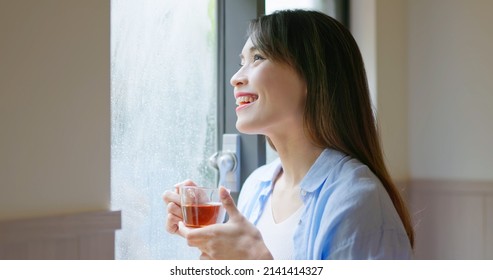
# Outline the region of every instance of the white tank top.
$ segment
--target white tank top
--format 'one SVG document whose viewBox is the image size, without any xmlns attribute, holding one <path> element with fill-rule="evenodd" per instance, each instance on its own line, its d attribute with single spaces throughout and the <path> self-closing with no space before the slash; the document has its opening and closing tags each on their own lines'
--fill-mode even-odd
<svg viewBox="0 0 493 280">
<path fill-rule="evenodd" d="M 267 247 L 275 260 L 285 260 L 294 259 L 294 245 L 293 238 L 295 230 L 299 222 L 302 212 L 303 207 L 301 207 L 289 217 L 280 223 L 275 223 L 272 213 L 271 196 L 270 194 L 266 203 L 264 210 L 259 219 L 257 226 Z"/>
</svg>

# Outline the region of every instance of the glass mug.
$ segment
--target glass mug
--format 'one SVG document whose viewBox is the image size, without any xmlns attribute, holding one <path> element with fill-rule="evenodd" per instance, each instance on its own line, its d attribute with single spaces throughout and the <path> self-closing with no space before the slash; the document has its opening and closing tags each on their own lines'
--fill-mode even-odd
<svg viewBox="0 0 493 280">
<path fill-rule="evenodd" d="M 179 189 L 183 219 L 183 223 L 188 227 L 199 228 L 218 223 L 223 223 L 225 216 L 225 210 L 221 202 L 219 195 L 219 188 L 212 188 L 192 186 L 180 186 Z"/>
</svg>

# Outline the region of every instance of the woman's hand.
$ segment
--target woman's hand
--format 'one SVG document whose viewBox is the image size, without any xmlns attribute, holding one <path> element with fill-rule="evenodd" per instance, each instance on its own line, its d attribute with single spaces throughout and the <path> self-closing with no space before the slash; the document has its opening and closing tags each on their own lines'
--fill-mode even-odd
<svg viewBox="0 0 493 280">
<path fill-rule="evenodd" d="M 201 259 L 272 259 L 272 255 L 268 250 L 257 228 L 246 219 L 237 209 L 232 198 L 229 193 L 225 188 L 221 187 L 220 192 L 222 203 L 229 216 L 228 222 L 223 224 L 215 224 L 203 228 L 193 229 L 188 229 L 182 224 L 175 223 L 177 216 L 168 219 L 172 231 L 181 233 L 187 240 L 189 246 L 196 247 L 202 251 Z"/>
<path fill-rule="evenodd" d="M 183 218 L 181 209 L 181 205 L 179 191 L 179 187 L 184 185 L 191 186 L 197 186 L 194 182 L 190 180 L 185 181 L 180 183 L 174 186 L 174 191 L 166 191 L 163 195 L 163 199 L 167 206 L 167 211 L 168 213 L 166 223 L 166 229 L 169 233 L 173 234 L 177 234 L 183 237 L 185 237 L 187 230 L 184 226 L 182 222 Z"/>
</svg>

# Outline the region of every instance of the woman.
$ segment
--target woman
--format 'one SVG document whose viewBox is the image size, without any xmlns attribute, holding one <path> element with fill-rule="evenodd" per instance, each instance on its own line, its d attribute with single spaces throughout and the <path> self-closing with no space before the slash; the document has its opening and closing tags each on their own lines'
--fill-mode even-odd
<svg viewBox="0 0 493 280">
<path fill-rule="evenodd" d="M 407 259 L 412 258 L 413 232 L 408 212 L 385 167 L 372 109 L 363 61 L 356 43 L 347 29 L 331 17 L 315 11 L 288 10 L 261 17 L 250 24 L 249 37 L 241 53 L 241 67 L 231 80 L 237 102 L 237 128 L 241 133 L 265 135 L 271 145 L 278 153 L 279 159 L 254 171 L 245 182 L 239 197 L 238 209 L 225 188 L 221 192 L 223 203 L 230 217 L 227 223 L 190 230 L 183 226 L 177 193 L 166 192 L 163 199 L 168 205 L 167 231 L 185 236 L 189 245 L 201 249 L 201 259 Z M 194 184 L 190 180 L 181 184 Z"/>
</svg>

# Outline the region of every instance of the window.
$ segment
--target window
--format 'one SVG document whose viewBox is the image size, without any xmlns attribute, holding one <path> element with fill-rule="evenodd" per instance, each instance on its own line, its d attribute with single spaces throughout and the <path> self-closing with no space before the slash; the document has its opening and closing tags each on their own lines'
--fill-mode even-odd
<svg viewBox="0 0 493 280">
<path fill-rule="evenodd" d="M 204 161 L 217 150 L 217 31 L 216 0 L 199 0 L 191 1 L 158 0 L 153 1 L 113 0 L 111 22 L 111 103 L 112 119 L 111 160 L 112 208 L 122 210 L 122 230 L 116 234 L 116 259 L 196 259 L 199 253 L 188 247 L 181 238 L 167 234 L 164 228 L 166 212 L 161 196 L 165 189 L 187 178 L 191 178 L 204 185 L 216 185 L 216 174 Z"/>
</svg>

